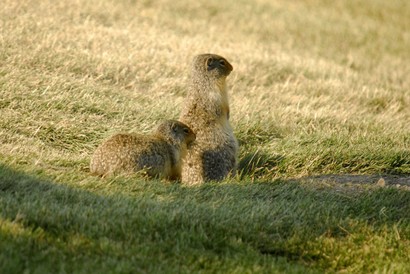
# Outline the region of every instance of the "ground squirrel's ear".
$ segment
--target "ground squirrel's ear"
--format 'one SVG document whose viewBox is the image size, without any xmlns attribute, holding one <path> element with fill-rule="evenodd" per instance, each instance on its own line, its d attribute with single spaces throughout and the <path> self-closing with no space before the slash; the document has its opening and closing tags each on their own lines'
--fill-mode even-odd
<svg viewBox="0 0 410 274">
<path fill-rule="evenodd" d="M 178 127 L 177 124 L 173 123 L 171 126 L 172 131 L 175 133 L 179 132 L 178 131 Z"/>
<path fill-rule="evenodd" d="M 206 59 L 206 63 L 207 69 L 208 71 L 214 68 L 214 59 L 211 57 L 210 57 Z"/>
</svg>

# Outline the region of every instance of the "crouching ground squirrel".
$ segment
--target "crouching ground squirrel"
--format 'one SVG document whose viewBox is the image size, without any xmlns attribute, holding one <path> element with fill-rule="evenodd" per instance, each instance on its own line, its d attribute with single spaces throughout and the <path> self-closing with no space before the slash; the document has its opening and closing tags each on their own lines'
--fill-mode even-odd
<svg viewBox="0 0 410 274">
<path fill-rule="evenodd" d="M 146 171 L 148 176 L 169 179 L 179 179 L 181 174 L 181 161 L 186 155 L 187 148 L 195 139 L 195 135 L 189 127 L 179 121 L 171 120 L 167 120 L 160 124 L 154 133 L 150 135 L 124 134 L 116 134 L 101 144 L 96 150 L 92 157 L 90 164 L 90 172 L 94 174 L 103 176 L 120 173 L 132 173 L 142 170 Z"/>
<path fill-rule="evenodd" d="M 226 78 L 233 69 L 232 65 L 223 57 L 213 54 L 202 54 L 195 57 L 192 64 L 190 80 L 189 81 L 188 91 L 179 120 L 189 126 L 196 133 L 196 140 L 188 150 L 187 155 L 183 162 L 182 173 L 182 182 L 189 185 L 202 183 L 206 181 L 218 181 L 223 179 L 235 171 L 237 163 L 238 144 L 229 121 L 229 109 L 228 96 L 226 88 Z"/>
</svg>

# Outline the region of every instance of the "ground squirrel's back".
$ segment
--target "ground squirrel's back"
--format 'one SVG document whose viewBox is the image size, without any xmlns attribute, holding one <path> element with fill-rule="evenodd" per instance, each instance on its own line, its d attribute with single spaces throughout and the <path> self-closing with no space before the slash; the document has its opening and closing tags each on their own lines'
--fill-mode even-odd
<svg viewBox="0 0 410 274">
<path fill-rule="evenodd" d="M 119 173 L 133 173 L 141 170 L 145 170 L 149 176 L 173 179 L 179 179 L 181 171 L 181 160 L 186 154 L 187 145 L 191 144 L 195 139 L 195 135 L 190 128 L 178 121 L 169 120 L 160 124 L 156 131 L 152 135 L 129 134 L 117 134 L 102 143 L 96 150 L 90 162 L 90 172 L 94 174 L 104 176 Z"/>
<path fill-rule="evenodd" d="M 226 89 L 226 77 L 230 74 L 233 69 L 232 65 L 223 57 L 215 54 L 202 54 L 197 56 L 193 60 L 187 98 L 186 97 L 180 117 L 180 121 L 186 124 L 196 133 L 197 139 L 188 151 L 187 156 L 183 162 L 182 175 L 182 181 L 187 184 L 198 184 L 205 181 L 216 180 L 221 180 L 225 178 L 236 169 L 238 145 L 231 126 L 229 122 L 229 106 L 228 95 Z"/>
</svg>

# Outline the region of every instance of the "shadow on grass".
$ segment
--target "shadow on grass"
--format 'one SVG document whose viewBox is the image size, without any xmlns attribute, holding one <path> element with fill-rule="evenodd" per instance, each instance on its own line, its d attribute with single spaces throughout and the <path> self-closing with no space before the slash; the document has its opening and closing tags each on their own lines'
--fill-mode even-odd
<svg viewBox="0 0 410 274">
<path fill-rule="evenodd" d="M 238 165 L 238 171 L 241 178 L 252 177 L 256 178 L 266 176 L 275 171 L 278 167 L 284 160 L 284 156 L 278 155 L 272 155 L 265 153 L 256 150 L 255 152 L 246 154 L 243 156 Z"/>
<path fill-rule="evenodd" d="M 13 248 L 1 248 L 0 256 L 16 258 L 17 272 L 24 272 L 24 266 L 36 267 L 40 259 L 50 272 L 59 272 L 63 268 L 69 272 L 84 268 L 91 271 L 112 269 L 121 265 L 120 273 L 138 269 L 150 272 L 160 269 L 169 269 L 173 273 L 183 267 L 189 272 L 202 270 L 229 272 L 239 265 L 244 269 L 279 270 L 290 266 L 305 271 L 301 262 L 315 265 L 315 261 L 326 260 L 304 246 L 313 241 L 324 234 L 334 238 L 344 238 L 359 227 L 373 226 L 375 230 L 386 225 L 391 226 L 399 223 L 406 230 L 410 225 L 410 192 L 393 189 L 380 189 L 350 196 L 336 192 L 330 188 L 318 189 L 297 181 L 278 180 L 271 182 L 212 183 L 197 187 L 186 187 L 176 184 L 164 184 L 158 181 L 135 182 L 134 186 L 121 186 L 127 191 L 104 195 L 39 179 L 0 165 L 0 223 L 17 224 L 26 234 L 14 234 L 0 225 L 0 242 L 7 243 Z M 285 258 L 285 262 L 277 263 L 279 258 Z M 273 260 L 266 260 L 268 254 Z"/>
<path fill-rule="evenodd" d="M 183 269 L 193 272 L 208 270 L 229 272 L 240 265 L 242 269 L 282 270 L 291 267 L 302 273 L 307 269 L 295 262 L 288 262 L 286 258 L 273 256 L 273 260 L 268 260 L 256 249 L 248 248 L 255 245 L 248 239 L 243 242 L 234 240 L 243 238 L 251 232 L 249 223 L 242 225 L 247 231 L 237 230 L 238 220 L 242 220 L 241 213 L 237 210 L 235 193 L 244 191 L 240 186 L 222 187 L 225 197 L 219 195 L 217 185 L 210 185 L 198 188 L 188 188 L 173 184 L 164 184 L 158 181 L 140 183 L 146 188 L 131 195 L 117 194 L 103 195 L 37 178 L 0 165 L 0 272 L 4 270 L 21 273 L 28 269 L 32 271 L 36 269 L 44 273 L 69 272 L 106 272 L 116 268 L 120 272 L 155 272 L 162 269 L 172 272 L 179 272 Z M 222 202 L 221 206 L 215 207 L 218 202 Z"/>
</svg>

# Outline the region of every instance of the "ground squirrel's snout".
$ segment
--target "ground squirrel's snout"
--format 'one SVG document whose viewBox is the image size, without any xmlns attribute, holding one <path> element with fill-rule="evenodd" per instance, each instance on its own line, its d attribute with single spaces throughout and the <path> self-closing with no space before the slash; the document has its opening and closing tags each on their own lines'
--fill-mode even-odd
<svg viewBox="0 0 410 274">
<path fill-rule="evenodd" d="M 232 70 L 233 72 L 233 67 L 226 59 L 222 58 L 219 62 L 222 67 L 229 71 L 229 74 Z"/>
<path fill-rule="evenodd" d="M 196 145 L 196 135 L 194 134 L 193 138 L 188 138 L 186 141 L 186 145 L 189 150 L 195 143 Z"/>
<path fill-rule="evenodd" d="M 186 129 L 185 127 L 184 132 L 186 135 L 186 143 L 188 147 L 188 148 L 193 144 L 196 139 L 196 135 L 191 129 L 187 128 Z"/>
</svg>

